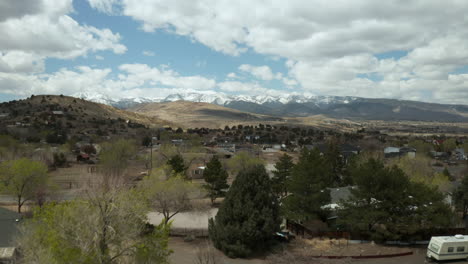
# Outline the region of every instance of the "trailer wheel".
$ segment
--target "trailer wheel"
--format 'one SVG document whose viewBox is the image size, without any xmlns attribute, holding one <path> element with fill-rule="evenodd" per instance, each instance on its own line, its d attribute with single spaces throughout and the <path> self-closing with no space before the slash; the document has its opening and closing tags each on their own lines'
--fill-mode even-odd
<svg viewBox="0 0 468 264">
<path fill-rule="evenodd" d="M 436 261 L 432 256 L 428 257 L 426 255 L 425 262 L 426 263 L 434 263 Z"/>
</svg>

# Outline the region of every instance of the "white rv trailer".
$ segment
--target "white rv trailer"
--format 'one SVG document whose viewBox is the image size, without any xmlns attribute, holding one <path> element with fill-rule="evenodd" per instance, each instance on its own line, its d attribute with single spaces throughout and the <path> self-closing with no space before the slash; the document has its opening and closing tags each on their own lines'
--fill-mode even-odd
<svg viewBox="0 0 468 264">
<path fill-rule="evenodd" d="M 428 246 L 427 252 L 426 256 L 431 259 L 440 260 L 449 260 L 464 259 L 468 259 L 468 235 L 456 235 L 454 236 L 436 236 L 432 237 Z"/>
</svg>

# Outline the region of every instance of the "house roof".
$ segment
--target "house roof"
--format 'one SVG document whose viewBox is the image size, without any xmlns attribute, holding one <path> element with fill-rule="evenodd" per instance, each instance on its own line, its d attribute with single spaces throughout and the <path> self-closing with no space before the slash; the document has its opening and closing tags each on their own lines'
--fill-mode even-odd
<svg viewBox="0 0 468 264">
<path fill-rule="evenodd" d="M 401 150 L 397 147 L 387 147 L 384 149 L 384 153 L 397 153 Z"/>
<path fill-rule="evenodd" d="M 415 152 L 416 152 L 416 149 L 411 147 L 401 147 L 399 151 L 400 151 L 400 153 Z"/>
<path fill-rule="evenodd" d="M 462 155 L 466 154 L 465 153 L 465 152 L 463 148 L 458 148 L 454 150 L 454 152 L 459 153 Z"/>
<path fill-rule="evenodd" d="M 18 219 L 21 219 L 21 215 L 13 211 L 3 208 L 0 207 L 0 247 L 5 247 L 12 246 L 12 241 L 14 237 L 17 233 L 18 231 L 17 229 Z"/>
<path fill-rule="evenodd" d="M 360 151 L 360 147 L 345 143 L 346 144 L 341 144 L 339 147 L 340 151 L 343 152 L 358 152 Z"/>
</svg>

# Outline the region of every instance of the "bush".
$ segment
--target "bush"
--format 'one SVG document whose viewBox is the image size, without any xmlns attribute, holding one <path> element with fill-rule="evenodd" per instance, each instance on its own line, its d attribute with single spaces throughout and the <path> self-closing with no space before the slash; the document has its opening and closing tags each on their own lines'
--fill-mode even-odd
<svg viewBox="0 0 468 264">
<path fill-rule="evenodd" d="M 64 154 L 62 153 L 54 153 L 53 156 L 53 163 L 54 167 L 63 167 L 67 166 L 67 160 Z"/>
</svg>

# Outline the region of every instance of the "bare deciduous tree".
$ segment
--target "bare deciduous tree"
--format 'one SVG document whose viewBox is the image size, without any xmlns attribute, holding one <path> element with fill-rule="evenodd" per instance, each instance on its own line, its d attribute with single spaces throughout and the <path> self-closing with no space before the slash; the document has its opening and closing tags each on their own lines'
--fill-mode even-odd
<svg viewBox="0 0 468 264">
<path fill-rule="evenodd" d="M 202 197 L 203 193 L 201 189 L 192 183 L 185 180 L 179 175 L 166 175 L 168 169 L 160 168 L 142 181 L 140 187 L 146 194 L 153 208 L 157 211 L 163 214 L 165 224 L 169 223 L 170 219 L 180 212 L 188 211 L 194 208 L 193 199 Z"/>
</svg>

